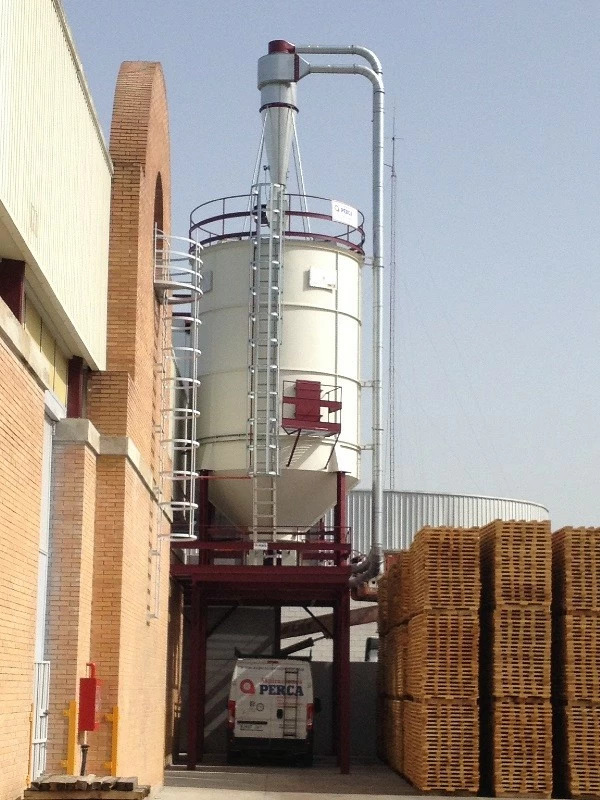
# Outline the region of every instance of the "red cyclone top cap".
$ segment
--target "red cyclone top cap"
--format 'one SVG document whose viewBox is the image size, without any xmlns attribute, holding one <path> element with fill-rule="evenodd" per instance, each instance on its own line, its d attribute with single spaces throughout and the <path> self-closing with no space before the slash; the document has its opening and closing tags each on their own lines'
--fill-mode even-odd
<svg viewBox="0 0 600 800">
<path fill-rule="evenodd" d="M 295 53 L 295 46 L 285 40 L 271 40 L 268 45 L 268 53 Z"/>
</svg>

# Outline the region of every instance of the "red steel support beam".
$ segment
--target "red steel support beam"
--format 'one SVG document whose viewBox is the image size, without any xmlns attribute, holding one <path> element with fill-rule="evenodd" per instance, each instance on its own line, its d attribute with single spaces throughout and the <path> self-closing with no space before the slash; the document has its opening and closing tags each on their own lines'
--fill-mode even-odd
<svg viewBox="0 0 600 800">
<path fill-rule="evenodd" d="M 208 493 L 209 487 L 209 483 L 206 477 L 211 473 L 205 469 L 200 472 L 200 478 L 197 482 L 198 502 L 199 506 L 197 539 L 204 542 L 208 539 L 208 531 L 210 523 L 210 507 Z M 204 564 L 208 564 L 210 559 L 210 554 L 202 550 L 199 554 L 199 563 Z"/>
<path fill-rule="evenodd" d="M 336 504 L 334 510 L 334 525 L 335 539 L 336 543 L 347 544 L 347 484 L 346 473 L 342 472 L 336 472 L 337 483 L 337 495 Z M 337 554 L 335 562 L 338 566 L 341 562 L 340 556 Z"/>
<path fill-rule="evenodd" d="M 0 261 L 0 296 L 20 323 L 24 323 L 25 303 L 25 262 L 3 258 Z"/>
<path fill-rule="evenodd" d="M 335 651 L 337 664 L 334 664 L 334 672 L 337 678 L 336 693 L 336 712 L 337 721 L 336 728 L 337 748 L 336 755 L 341 774 L 348 774 L 350 770 L 350 663 L 349 659 L 350 625 L 350 593 L 347 589 L 339 598 L 335 612 L 335 640 L 337 644 Z"/>
<path fill-rule="evenodd" d="M 206 685 L 207 640 L 207 626 L 208 608 L 204 597 L 200 594 L 199 603 L 199 614 L 200 620 L 199 629 L 200 649 L 198 683 L 198 699 L 197 703 L 198 717 L 198 732 L 197 755 L 198 760 L 202 761 L 204 756 L 205 736 L 205 707 Z"/>
<path fill-rule="evenodd" d="M 190 637 L 189 675 L 187 766 L 187 770 L 195 770 L 197 763 L 203 757 L 204 743 L 204 719 L 206 664 L 206 609 L 199 584 L 194 583 L 192 587 L 192 613 Z"/>
<path fill-rule="evenodd" d="M 67 416 L 70 418 L 84 418 L 85 375 L 85 364 L 83 358 L 75 356 L 68 361 L 68 383 L 67 406 Z"/>
<path fill-rule="evenodd" d="M 332 725 L 331 753 L 336 757 L 336 762 L 339 766 L 339 696 L 340 674 L 339 666 L 340 662 L 339 616 L 338 606 L 340 601 L 337 599 L 333 609 L 333 661 L 331 675 L 331 691 L 332 713 L 331 717 Z"/>
</svg>

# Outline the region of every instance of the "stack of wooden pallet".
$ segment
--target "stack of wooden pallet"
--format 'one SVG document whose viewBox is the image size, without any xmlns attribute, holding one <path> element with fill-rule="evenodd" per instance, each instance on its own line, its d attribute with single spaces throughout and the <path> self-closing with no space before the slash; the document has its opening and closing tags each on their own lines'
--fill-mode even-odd
<svg viewBox="0 0 600 800">
<path fill-rule="evenodd" d="M 552 789 L 552 741 L 551 674 L 550 670 L 551 640 L 552 541 L 549 522 L 513 522 L 495 521 L 481 530 L 481 568 L 482 590 L 480 669 L 481 675 L 481 788 L 484 793 L 499 796 L 522 795 L 550 797 Z"/>
<path fill-rule="evenodd" d="M 555 787 L 561 796 L 580 797 L 600 796 L 600 528 L 564 528 L 553 535 L 553 692 L 555 723 L 555 754 L 554 761 Z"/>
<path fill-rule="evenodd" d="M 408 586 L 407 582 L 409 553 L 401 550 L 390 565 L 387 573 L 379 582 L 378 588 L 379 602 L 379 630 L 380 636 L 379 659 L 379 694 L 378 711 L 380 715 L 378 752 L 397 772 L 403 772 L 403 698 L 405 693 L 408 604 Z"/>
<path fill-rule="evenodd" d="M 410 551 L 411 593 L 406 690 L 404 709 L 404 774 L 419 790 L 447 792 L 476 792 L 479 787 L 478 665 L 480 580 L 479 537 L 477 529 L 423 528 L 416 536 Z"/>
<path fill-rule="evenodd" d="M 377 685 L 376 728 L 377 732 L 376 751 L 379 758 L 386 761 L 386 704 L 385 700 L 387 631 L 389 627 L 388 616 L 388 574 L 387 572 L 379 578 L 377 587 L 378 593 L 378 623 L 377 621 L 379 643 L 378 650 Z"/>
</svg>

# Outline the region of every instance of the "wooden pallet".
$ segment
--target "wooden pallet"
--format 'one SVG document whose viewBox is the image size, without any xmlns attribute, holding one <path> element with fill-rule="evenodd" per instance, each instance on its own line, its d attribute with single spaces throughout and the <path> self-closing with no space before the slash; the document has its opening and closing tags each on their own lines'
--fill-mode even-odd
<svg viewBox="0 0 600 800">
<path fill-rule="evenodd" d="M 577 613 L 561 615 L 553 619 L 553 696 L 562 701 L 571 701 L 575 702 L 588 701 L 600 703 L 600 614 Z"/>
<path fill-rule="evenodd" d="M 411 595 L 410 580 L 410 565 L 411 557 L 409 551 L 400 551 L 390 569 L 389 574 L 388 607 L 389 620 L 391 626 L 403 624 L 408 621 L 410 614 L 410 599 Z"/>
<path fill-rule="evenodd" d="M 384 728 L 386 760 L 391 767 L 399 773 L 403 773 L 403 709 L 404 701 L 397 699 L 386 699 L 385 704 L 385 711 Z"/>
<path fill-rule="evenodd" d="M 556 789 L 560 796 L 567 796 L 575 798 L 585 798 L 600 797 L 600 703 L 571 703 L 562 705 L 556 704 L 554 710 L 555 748 L 554 769 Z"/>
<path fill-rule="evenodd" d="M 377 585 L 378 593 L 378 632 L 381 637 L 386 634 L 389 628 L 388 590 L 389 586 L 389 579 L 386 573 L 379 578 Z"/>
<path fill-rule="evenodd" d="M 552 585 L 552 540 L 549 521 L 532 522 L 506 521 L 497 520 L 481 529 L 481 563 L 482 607 L 490 609 L 507 604 L 538 605 L 550 608 Z"/>
<path fill-rule="evenodd" d="M 578 528 L 566 527 L 553 534 L 552 541 L 553 607 L 557 613 L 568 613 L 588 611 L 600 613 L 600 528 Z"/>
<path fill-rule="evenodd" d="M 387 654 L 388 642 L 387 635 L 380 635 L 379 638 L 377 667 L 376 688 L 378 695 L 382 696 L 386 694 L 386 682 L 387 678 L 386 674 L 387 664 Z"/>
<path fill-rule="evenodd" d="M 530 702 L 510 700 L 494 700 L 491 705 L 483 704 L 481 710 L 481 792 L 486 795 L 532 797 L 551 797 L 553 784 L 552 765 L 552 707 L 549 701 Z"/>
<path fill-rule="evenodd" d="M 476 704 L 463 705 L 447 703 L 421 703 L 405 700 L 404 705 L 404 774 L 417 789 L 424 791 L 474 793 L 479 790 L 479 735 L 478 708 Z"/>
<path fill-rule="evenodd" d="M 481 611 L 481 655 L 480 666 L 482 695 L 497 698 L 533 699 L 551 699 L 551 638 L 552 622 L 549 610 L 545 607 L 503 605 L 492 611 Z"/>
<path fill-rule="evenodd" d="M 414 699 L 424 701 L 429 699 L 444 700 L 476 700 L 479 695 L 479 668 L 478 659 L 479 637 L 479 616 L 475 613 L 466 611 L 451 613 L 426 612 L 412 618 L 408 626 L 408 648 L 406 693 Z"/>
<path fill-rule="evenodd" d="M 408 635 L 407 625 L 401 625 L 391 630 L 386 637 L 386 643 L 384 660 L 384 684 L 385 694 L 391 697 L 402 698 L 405 693 L 405 687 L 407 667 L 406 662 L 406 642 Z"/>
<path fill-rule="evenodd" d="M 477 611 L 480 603 L 480 584 L 479 529 L 447 528 L 436 528 L 424 527 L 417 533 L 411 547 L 410 575 L 411 595 L 410 612 L 412 617 L 427 610 L 466 610 Z"/>
</svg>

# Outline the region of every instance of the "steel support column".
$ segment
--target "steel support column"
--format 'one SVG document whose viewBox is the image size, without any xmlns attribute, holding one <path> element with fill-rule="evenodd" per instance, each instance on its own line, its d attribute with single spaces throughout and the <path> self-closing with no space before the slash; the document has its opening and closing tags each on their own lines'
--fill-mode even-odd
<svg viewBox="0 0 600 800">
<path fill-rule="evenodd" d="M 204 718 L 206 673 L 207 609 L 199 584 L 194 583 L 192 587 L 192 606 L 189 659 L 188 733 L 187 754 L 187 770 L 195 770 L 198 761 L 202 759 L 204 750 Z"/>
<path fill-rule="evenodd" d="M 342 774 L 347 774 L 350 770 L 350 663 L 349 659 L 350 627 L 350 592 L 346 589 L 339 598 L 334 612 L 335 624 L 334 654 L 335 696 L 335 715 L 336 719 L 335 730 L 337 763 Z"/>
<path fill-rule="evenodd" d="M 333 608 L 333 660 L 331 674 L 331 701 L 332 707 L 331 722 L 332 728 L 331 751 L 336 758 L 336 761 L 339 765 L 339 698 L 340 672 L 339 668 L 340 660 L 339 633 L 339 628 L 338 624 L 339 614 L 338 607 L 339 601 L 337 601 Z"/>
<path fill-rule="evenodd" d="M 337 472 L 336 477 L 337 495 L 336 504 L 334 508 L 334 525 L 335 539 L 336 543 L 345 544 L 347 541 L 347 481 L 345 472 Z M 340 564 L 342 559 L 340 554 L 336 554 L 336 565 Z"/>
<path fill-rule="evenodd" d="M 197 482 L 198 488 L 197 496 L 198 498 L 198 511 L 197 538 L 201 541 L 206 541 L 208 538 L 208 530 L 210 523 L 210 506 L 208 494 L 210 471 L 202 470 Z M 199 553 L 199 563 L 204 564 L 209 564 L 210 553 L 201 550 Z"/>
<path fill-rule="evenodd" d="M 282 606 L 277 606 L 272 610 L 274 611 L 273 630 L 273 641 L 271 650 L 273 656 L 277 656 L 281 648 L 281 616 Z"/>
</svg>

